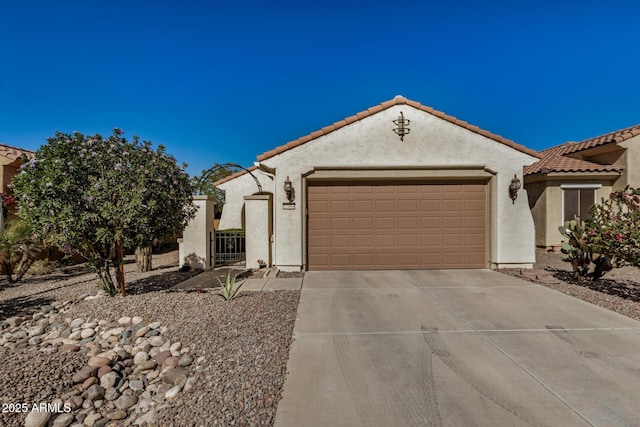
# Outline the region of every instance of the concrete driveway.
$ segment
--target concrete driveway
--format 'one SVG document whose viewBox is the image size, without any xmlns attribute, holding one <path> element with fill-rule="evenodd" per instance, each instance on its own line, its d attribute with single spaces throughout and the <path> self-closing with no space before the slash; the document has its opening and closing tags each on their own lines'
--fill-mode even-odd
<svg viewBox="0 0 640 427">
<path fill-rule="evenodd" d="M 487 270 L 308 272 L 304 280 L 283 396 L 278 408 L 275 425 L 279 427 L 320 426 L 609 426 L 640 425 L 640 322 L 531 283 Z"/>
</svg>

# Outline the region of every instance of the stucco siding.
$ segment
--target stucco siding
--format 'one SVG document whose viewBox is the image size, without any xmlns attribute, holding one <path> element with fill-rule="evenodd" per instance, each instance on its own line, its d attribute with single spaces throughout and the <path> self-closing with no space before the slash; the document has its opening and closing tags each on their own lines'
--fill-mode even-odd
<svg viewBox="0 0 640 427">
<path fill-rule="evenodd" d="M 535 259 L 535 241 L 533 220 L 529 208 L 525 190 L 521 189 L 514 205 L 508 195 L 508 187 L 515 174 L 521 179 L 523 166 L 536 162 L 536 158 L 466 129 L 409 106 L 403 105 L 393 107 L 268 159 L 263 164 L 277 170 L 273 188 L 275 216 L 275 264 L 286 269 L 301 269 L 304 265 L 303 224 L 305 220 L 303 177 L 310 176 L 317 167 L 375 169 L 414 168 L 477 168 L 480 164 L 495 173 L 489 185 L 490 248 L 488 252 L 491 265 L 533 263 Z M 401 141 L 393 131 L 393 122 L 402 110 L 406 119 L 410 120 L 411 133 Z M 285 200 L 283 185 L 287 175 L 292 182 L 296 193 L 296 209 L 283 209 L 282 204 Z"/>
<path fill-rule="evenodd" d="M 563 224 L 563 193 L 562 184 L 568 184 L 601 185 L 601 187 L 596 189 L 596 195 L 595 199 L 598 204 L 602 198 L 607 198 L 613 190 L 613 185 L 610 180 L 592 179 L 572 179 L 570 177 L 562 179 L 540 181 L 527 184 L 528 191 L 531 210 L 536 230 L 536 246 L 541 247 L 548 248 L 556 244 L 560 244 L 562 240 L 562 235 L 558 232 L 558 227 Z"/>
<path fill-rule="evenodd" d="M 619 162 L 615 164 L 624 168 L 623 174 L 616 183 L 615 188 L 617 190 L 621 190 L 628 185 L 635 187 L 640 187 L 640 135 L 629 139 L 620 144 L 621 147 L 626 149 L 624 155 L 617 161 Z"/>
<path fill-rule="evenodd" d="M 217 187 L 225 191 L 225 202 L 218 227 L 219 230 L 244 228 L 243 212 L 245 203 L 244 196 L 252 195 L 258 193 L 258 188 L 256 183 L 251 174 L 247 173 L 234 179 L 221 184 Z M 273 181 L 261 171 L 255 170 L 251 171 L 261 184 L 263 192 L 268 193 L 273 193 Z"/>
</svg>

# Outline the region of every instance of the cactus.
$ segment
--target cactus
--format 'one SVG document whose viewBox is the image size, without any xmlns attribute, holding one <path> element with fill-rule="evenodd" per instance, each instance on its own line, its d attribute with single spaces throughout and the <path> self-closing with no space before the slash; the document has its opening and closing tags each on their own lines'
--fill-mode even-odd
<svg viewBox="0 0 640 427">
<path fill-rule="evenodd" d="M 592 252 L 585 238 L 585 229 L 584 222 L 579 221 L 576 219 L 565 222 L 565 225 L 558 228 L 559 232 L 569 240 L 562 242 L 561 252 L 568 256 L 563 260 L 572 264 L 575 279 L 580 276 L 587 277 L 592 260 Z"/>
</svg>

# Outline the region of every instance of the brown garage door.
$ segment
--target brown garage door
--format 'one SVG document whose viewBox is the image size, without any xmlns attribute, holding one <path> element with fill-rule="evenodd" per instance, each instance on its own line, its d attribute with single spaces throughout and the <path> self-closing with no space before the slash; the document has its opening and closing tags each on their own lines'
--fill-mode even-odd
<svg viewBox="0 0 640 427">
<path fill-rule="evenodd" d="M 447 268 L 486 268 L 485 248 L 486 236 L 486 185 L 482 183 L 454 183 L 375 184 L 311 184 L 308 188 L 308 269 L 313 270 L 344 269 L 424 269 Z"/>
</svg>

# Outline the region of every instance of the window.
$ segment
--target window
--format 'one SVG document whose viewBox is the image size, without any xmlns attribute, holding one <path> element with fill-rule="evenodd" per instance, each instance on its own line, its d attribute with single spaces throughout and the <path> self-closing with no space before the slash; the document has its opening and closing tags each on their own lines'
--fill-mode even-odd
<svg viewBox="0 0 640 427">
<path fill-rule="evenodd" d="M 596 189 L 593 185 L 586 188 L 565 188 L 563 185 L 563 217 L 565 222 L 572 220 L 577 216 L 581 221 L 588 219 L 589 209 L 595 202 L 596 196 Z"/>
</svg>

